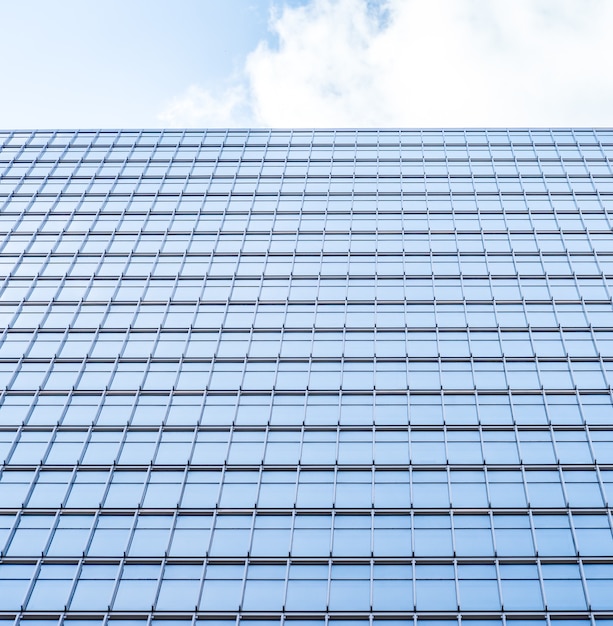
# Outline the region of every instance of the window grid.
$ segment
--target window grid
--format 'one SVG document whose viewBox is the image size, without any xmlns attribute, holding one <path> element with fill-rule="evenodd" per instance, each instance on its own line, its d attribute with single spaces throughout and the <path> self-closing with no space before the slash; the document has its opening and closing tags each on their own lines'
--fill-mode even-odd
<svg viewBox="0 0 613 626">
<path fill-rule="evenodd" d="M 559 626 L 559 620 L 605 625 L 611 620 L 613 456 L 611 383 L 613 375 L 611 216 L 613 209 L 613 135 L 609 129 L 465 130 L 18 131 L 0 133 L 0 624 L 95 620 L 103 626 L 128 619 L 149 624 L 257 621 L 339 626 L 341 622 L 431 625 L 432 621 Z"/>
</svg>

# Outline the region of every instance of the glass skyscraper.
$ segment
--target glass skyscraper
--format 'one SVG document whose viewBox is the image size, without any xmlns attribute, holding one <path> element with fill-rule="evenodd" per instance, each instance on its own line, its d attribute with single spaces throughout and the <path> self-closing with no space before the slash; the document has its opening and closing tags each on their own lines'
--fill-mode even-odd
<svg viewBox="0 0 613 626">
<path fill-rule="evenodd" d="M 80 131 L 0 133 L 0 567 L 0 626 L 283 626 L 509 626 L 613 626 L 613 307 L 613 130 Z"/>
</svg>

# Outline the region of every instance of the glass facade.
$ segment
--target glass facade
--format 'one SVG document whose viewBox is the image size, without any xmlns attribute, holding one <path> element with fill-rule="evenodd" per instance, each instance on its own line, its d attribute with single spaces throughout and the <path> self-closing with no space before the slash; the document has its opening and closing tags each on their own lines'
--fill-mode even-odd
<svg viewBox="0 0 613 626">
<path fill-rule="evenodd" d="M 613 307 L 613 130 L 451 130 L 0 132 L 0 541 L 0 626 L 191 626 L 278 626 L 460 626 L 613 626 Z"/>
</svg>

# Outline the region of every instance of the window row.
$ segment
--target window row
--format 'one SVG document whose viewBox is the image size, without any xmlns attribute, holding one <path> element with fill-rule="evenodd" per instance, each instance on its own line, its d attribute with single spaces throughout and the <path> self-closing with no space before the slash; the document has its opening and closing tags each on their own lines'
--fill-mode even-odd
<svg viewBox="0 0 613 626">
<path fill-rule="evenodd" d="M 609 558 L 613 556 L 613 538 L 609 515 L 603 514 L 542 515 L 511 514 L 399 515 L 359 515 L 337 514 L 254 515 L 206 514 L 146 515 L 133 513 L 122 515 L 64 514 L 58 515 L 0 515 L 0 551 L 4 558 L 73 558 L 83 556 L 96 558 L 147 557 L 168 557 L 255 558 L 355 558 L 482 558 L 519 559 L 589 557 Z"/>
<path fill-rule="evenodd" d="M 94 276 L 83 278 L 75 277 L 57 278 L 45 276 L 33 278 L 13 277 L 0 288 L 4 302 L 37 302 L 54 300 L 59 310 L 68 302 L 105 303 L 111 299 L 114 303 L 123 301 L 134 302 L 138 300 L 177 303 L 202 299 L 210 302 L 285 301 L 350 301 L 403 301 L 428 303 L 435 300 L 439 312 L 450 310 L 444 301 L 467 301 L 464 311 L 467 316 L 461 323 L 479 327 L 486 326 L 582 326 L 589 323 L 595 326 L 609 326 L 610 305 L 588 302 L 592 300 L 610 301 L 613 284 L 611 278 L 596 278 L 576 277 L 563 280 L 527 278 L 452 278 L 414 277 L 405 275 L 397 278 L 376 277 L 367 279 L 356 278 L 304 277 L 210 278 L 206 280 L 200 278 L 122 277 L 114 279 Z M 576 300 L 577 303 L 551 302 L 552 297 L 563 300 Z M 452 310 L 461 311 L 456 305 Z M 439 324 L 444 326 L 442 317 Z M 431 311 L 427 308 L 418 311 Z"/>
<path fill-rule="evenodd" d="M 603 564 L 527 564 L 482 565 L 298 564 L 185 564 L 42 564 L 0 564 L 0 610 L 61 611 L 66 607 L 73 611 L 151 611 L 212 611 L 397 611 L 502 611 L 544 611 L 611 610 L 611 568 Z"/>
<path fill-rule="evenodd" d="M 185 203 L 191 198 L 193 206 L 174 217 L 166 215 L 168 208 L 161 210 L 146 221 L 145 231 L 158 232 L 167 229 L 190 232 L 200 220 L 193 212 L 202 206 L 202 196 L 207 194 L 207 189 L 194 190 L 171 193 L 160 192 L 157 183 L 151 191 L 142 190 L 136 195 L 133 189 L 110 189 L 96 188 L 86 193 L 84 189 L 77 193 L 69 194 L 61 191 L 65 184 L 58 185 L 58 189 L 42 194 L 36 185 L 31 190 L 23 186 L 21 193 L 15 192 L 14 185 L 0 185 L 0 205 L 5 206 L 13 213 L 34 204 L 39 208 L 45 204 L 55 205 L 58 200 L 72 200 L 76 205 L 84 198 L 95 204 L 108 200 L 119 204 L 130 202 L 134 199 L 144 205 L 138 207 L 138 213 L 152 204 L 158 192 L 171 208 L 177 206 L 178 202 Z M 477 205 L 482 207 L 481 225 L 486 230 L 505 230 L 509 227 L 502 212 L 499 198 L 493 207 L 491 221 L 486 214 L 491 209 L 479 198 L 486 196 L 497 198 L 506 195 L 494 190 L 474 192 L 427 191 L 414 188 L 395 191 L 382 189 L 377 185 L 371 185 L 371 189 L 359 191 L 360 195 L 365 198 L 370 197 L 374 206 L 378 194 L 388 198 L 397 198 L 400 203 L 400 197 L 422 198 L 424 207 L 426 196 L 436 195 L 438 200 L 444 198 L 447 208 L 453 203 L 458 204 L 457 198 L 472 200 L 469 205 L 471 213 Z M 211 208 L 216 212 L 224 209 L 228 202 L 237 197 L 247 201 L 248 206 L 254 204 L 254 213 L 260 212 L 267 213 L 272 205 L 268 203 L 263 207 L 258 205 L 272 197 L 276 199 L 279 194 L 283 194 L 281 199 L 292 198 L 296 204 L 296 208 L 300 210 L 302 194 L 307 193 L 311 198 L 316 198 L 320 207 L 324 209 L 329 199 L 333 200 L 336 196 L 351 195 L 351 190 L 346 194 L 339 192 L 331 193 L 325 189 L 304 191 L 302 182 L 300 191 L 284 192 L 276 188 L 269 191 L 245 194 L 230 191 L 208 190 L 208 198 L 213 198 L 218 201 L 218 205 Z M 541 218 L 537 216 L 530 219 L 518 217 L 511 220 L 511 229 L 524 230 L 545 230 L 559 227 L 555 219 L 546 215 Z M 127 216 L 121 222 L 120 232 L 139 232 L 143 226 L 143 215 Z M 68 232 L 85 232 L 92 226 L 92 218 L 86 216 L 72 220 Z M 225 229 L 229 231 L 242 231 L 249 220 L 249 216 L 236 213 L 234 218 L 235 224 L 233 228 L 226 220 Z M 516 196 L 527 195 L 527 204 L 534 204 L 550 193 L 525 191 L 521 194 L 516 192 L 506 192 L 507 196 Z M 578 194 L 580 204 L 583 198 L 596 199 L 596 192 L 575 190 L 573 194 L 560 191 L 555 192 L 561 197 L 571 201 L 574 194 Z M 612 203 L 612 192 L 599 191 L 597 207 L 604 207 L 610 214 Z M 97 226 L 92 231 L 106 232 L 112 231 L 109 222 L 110 216 L 117 223 L 117 215 L 109 216 L 96 221 Z M 295 215 L 288 217 L 288 227 L 283 227 L 278 223 L 277 230 L 295 230 L 300 221 Z M 583 226 L 575 226 L 578 222 L 571 218 L 568 228 L 574 230 L 583 230 Z M 435 227 L 435 230 L 449 230 L 448 222 L 444 223 L 445 218 L 441 216 L 442 224 Z M 552 212 L 551 204 L 543 204 L 546 214 Z M 49 232 L 58 232 L 50 222 L 46 227 Z M 405 230 L 421 230 L 425 227 L 413 227 L 407 226 Z M 572 204 L 572 212 L 577 211 L 576 205 Z M 32 217 L 23 221 L 32 223 Z M 340 230 L 350 229 L 348 224 Z M 66 221 L 64 217 L 61 221 L 63 227 Z M 597 217 L 597 222 L 601 223 L 601 218 Z M 470 231 L 476 226 L 469 226 Z"/>
<path fill-rule="evenodd" d="M 40 222 L 40 213 L 49 211 L 49 220 L 62 219 L 62 215 L 71 214 L 80 219 L 101 220 L 136 217 L 175 221 L 189 219 L 217 221 L 224 218 L 241 220 L 262 217 L 278 217 L 290 219 L 321 219 L 327 216 L 337 220 L 341 215 L 358 220 L 378 218 L 382 226 L 389 220 L 430 218 L 433 222 L 454 216 L 495 214 L 504 215 L 527 213 L 536 218 L 558 215 L 563 219 L 600 213 L 611 206 L 611 196 L 585 193 L 577 195 L 559 193 L 552 197 L 536 194 L 464 194 L 451 196 L 414 194 L 409 195 L 395 194 L 368 195 L 334 194 L 311 194 L 303 196 L 284 194 L 280 196 L 258 195 L 255 202 L 250 197 L 238 195 L 224 197 L 212 195 L 202 196 L 186 194 L 180 197 L 169 194 L 154 196 L 147 194 L 110 194 L 106 196 L 86 194 L 80 197 L 65 195 L 54 198 L 50 196 L 38 197 L 34 203 L 24 197 L 12 196 L 1 218 L 10 221 L 17 213 L 24 222 Z"/>
<path fill-rule="evenodd" d="M 255 141 L 266 144 L 279 142 L 283 144 L 300 141 L 308 143 L 331 145 L 335 142 L 360 142 L 386 145 L 400 142 L 436 144 L 460 142 L 464 143 L 505 144 L 509 143 L 545 145 L 555 142 L 563 144 L 597 145 L 601 141 L 606 143 L 613 135 L 608 129 L 588 129 L 429 129 L 425 130 L 385 129 L 374 130 L 354 129 L 324 129 L 272 130 L 261 129 L 239 130 L 235 129 L 191 130 L 129 130 L 11 131 L 2 131 L 0 138 L 7 146 L 36 145 L 47 145 L 64 147 L 73 143 L 98 146 L 153 144 L 176 146 L 178 143 L 224 145 L 251 145 Z"/>
<path fill-rule="evenodd" d="M 437 390 L 457 391 L 520 390 L 609 390 L 613 385 L 613 361 L 517 361 L 427 361 L 423 360 L 397 361 L 348 360 L 289 361 L 246 361 L 170 360 L 140 361 L 106 361 L 92 360 L 73 362 L 57 361 L 0 362 L 0 385 L 11 391 L 62 390 L 92 391 L 107 389 L 113 391 L 143 390 L 148 391 L 170 390 L 187 391 L 260 391 L 264 390 L 289 391 L 379 390 L 395 392 Z M 197 351 L 197 342 L 191 341 L 190 349 Z"/>
<path fill-rule="evenodd" d="M 0 267 L 0 275 L 18 278 L 41 275 L 50 277 L 73 276 L 121 277 L 140 276 L 146 277 L 177 276 L 183 277 L 226 276 L 341 276 L 356 277 L 361 276 L 402 277 L 406 275 L 434 277 L 447 276 L 490 276 L 494 279 L 505 276 L 551 276 L 554 285 L 564 276 L 599 276 L 613 274 L 613 256 L 585 254 L 577 255 L 458 255 L 444 254 L 432 256 L 428 254 L 407 256 L 397 255 L 282 255 L 228 254 L 206 255 L 189 253 L 172 255 L 137 254 L 129 255 L 116 254 L 101 256 L 97 254 L 55 255 L 4 255 Z M 315 241 L 314 248 L 319 249 L 321 244 Z M 373 244 L 367 244 L 367 248 L 374 248 Z"/>
<path fill-rule="evenodd" d="M 515 251 L 517 262 L 534 261 L 536 256 L 526 257 L 528 253 L 542 253 L 546 268 L 552 271 L 560 261 L 564 274 L 569 272 L 568 258 L 564 253 L 571 253 L 573 261 L 581 260 L 578 255 L 595 252 L 606 253 L 610 251 L 610 236 L 600 231 L 555 233 L 550 232 L 492 233 L 475 231 L 450 233 L 376 232 L 374 228 L 359 230 L 357 220 L 353 220 L 351 233 L 327 232 L 319 233 L 299 231 L 295 233 L 278 232 L 210 233 L 119 233 L 80 235 L 47 233 L 43 234 L 14 232 L 7 234 L 0 248 L 6 257 L 6 267 L 25 251 L 21 262 L 36 261 L 35 255 L 55 254 L 51 258 L 65 261 L 60 255 L 79 253 L 90 255 L 104 253 L 108 255 L 100 266 L 100 271 L 109 263 L 127 262 L 120 254 L 142 255 L 162 253 L 166 255 L 186 252 L 190 255 L 239 254 L 249 255 L 270 253 L 269 263 L 278 260 L 272 256 L 296 251 L 298 264 L 305 260 L 302 255 L 323 252 L 327 254 L 380 254 L 379 262 L 385 261 L 384 255 L 402 255 L 404 251 L 440 254 L 460 254 L 462 261 L 478 263 L 485 268 L 485 259 L 481 255 Z M 92 262 L 85 256 L 79 256 L 75 262 Z M 603 221 L 601 227 L 609 229 L 608 222 Z M 165 256 L 160 261 L 174 260 Z M 19 274 L 19 264 L 13 272 Z M 45 259 L 39 256 L 41 266 Z M 147 257 L 141 257 L 141 262 L 147 261 Z M 155 259 L 150 261 L 152 269 Z M 282 256 L 281 261 L 289 262 Z M 592 219 L 590 226 L 595 227 Z"/>
<path fill-rule="evenodd" d="M 106 329 L 215 329 L 226 328 L 266 330 L 318 328 L 325 329 L 354 328 L 370 331 L 374 328 L 443 330 L 462 329 L 469 325 L 473 328 L 495 328 L 522 329 L 530 324 L 536 329 L 549 327 L 549 333 L 532 331 L 532 341 L 546 343 L 562 323 L 570 331 L 565 337 L 570 341 L 592 341 L 590 334 L 573 334 L 572 327 L 586 332 L 588 326 L 611 328 L 611 303 L 599 303 L 579 305 L 522 304 L 475 304 L 409 301 L 396 303 L 359 301 L 311 302 L 261 302 L 248 303 L 199 300 L 195 302 L 160 301 L 148 302 L 104 302 L 104 287 L 95 297 L 94 301 L 78 303 L 44 302 L 29 302 L 0 305 L 0 328 L 27 329 L 101 328 Z M 117 286 L 107 285 L 113 293 Z M 607 335 L 600 335 L 601 340 L 607 341 Z M 535 353 L 531 346 L 528 355 Z M 524 331 L 523 339 L 530 336 Z M 569 285 L 576 294 L 574 284 Z"/>
<path fill-rule="evenodd" d="M 211 619 L 205 611 L 185 614 L 175 613 L 169 618 L 163 614 L 155 613 L 149 615 L 142 612 L 132 614 L 129 619 L 124 619 L 113 612 L 98 611 L 87 614 L 86 626 L 101 626 L 108 623 L 114 626 L 236 626 L 238 618 L 244 626 L 268 626 L 292 625 L 295 621 L 301 622 L 295 626 L 346 626 L 349 621 L 354 626 L 426 626 L 432 621 L 432 615 L 422 620 L 420 612 L 400 620 L 397 615 L 376 612 L 373 617 L 359 613 L 352 615 L 350 620 L 341 613 L 332 613 L 327 620 L 324 614 L 310 613 L 307 619 L 303 613 L 274 615 L 268 612 L 265 619 L 248 614 L 227 615 L 220 619 Z M 603 613 L 597 613 L 585 618 L 579 617 L 570 618 L 566 615 L 541 613 L 531 615 L 530 619 L 525 619 L 519 614 L 512 612 L 507 614 L 497 615 L 495 619 L 489 613 L 487 621 L 488 626 L 502 626 L 507 623 L 513 626 L 600 626 L 610 626 L 611 620 L 602 617 Z M 43 618 L 39 612 L 36 616 L 37 626 L 84 626 L 84 620 L 78 618 L 81 616 L 70 612 L 60 618 L 51 614 L 45 614 Z M 15 617 L 6 614 L 0 618 L 0 626 L 31 626 L 32 614 L 26 612 Z M 458 618 L 445 612 L 436 616 L 437 626 L 458 626 Z M 478 617 L 474 619 L 466 614 L 461 617 L 461 623 L 465 626 L 483 626 L 484 620 Z"/>
<path fill-rule="evenodd" d="M 40 160 L 44 161 L 88 159 L 122 161 L 126 159 L 191 160 L 198 158 L 230 160 L 239 159 L 266 159 L 270 160 L 301 159 L 346 159 L 363 158 L 383 161 L 401 159 L 511 159 L 522 160 L 539 158 L 543 163 L 553 159 L 600 159 L 610 154 L 611 136 L 605 131 L 579 137 L 572 134 L 558 135 L 542 134 L 537 138 L 528 134 L 508 136 L 502 133 L 496 138 L 458 133 L 454 137 L 437 135 L 425 136 L 393 133 L 386 136 L 373 134 L 338 132 L 335 137 L 317 132 L 313 135 L 300 132 L 266 135 L 252 132 L 251 136 L 217 134 L 176 136 L 171 140 L 167 135 L 162 138 L 146 133 L 128 138 L 124 132 L 121 136 L 79 134 L 72 137 L 56 135 L 14 136 L 8 139 L 0 138 L 3 160 Z"/>
<path fill-rule="evenodd" d="M 509 151 L 505 154 L 498 151 L 490 157 L 453 150 L 446 157 L 440 153 L 420 155 L 417 151 L 401 150 L 393 154 L 379 153 L 379 159 L 371 157 L 372 152 L 352 149 L 332 154 L 311 153 L 302 157 L 291 149 L 285 158 L 279 153 L 252 150 L 230 156 L 226 151 L 216 154 L 208 149 L 179 148 L 174 154 L 163 153 L 159 150 L 112 150 L 103 155 L 87 148 L 81 152 L 71 149 L 59 154 L 46 150 L 38 154 L 24 151 L 13 159 L 0 153 L 0 175 L 17 180 L 43 179 L 47 177 L 118 177 L 118 180 L 143 177 L 187 177 L 238 176 L 242 177 L 273 176 L 298 177 L 309 176 L 356 177 L 443 176 L 458 177 L 470 181 L 471 176 L 480 177 L 498 176 L 500 181 L 517 176 L 578 177 L 594 174 L 607 177 L 611 172 L 607 157 L 613 158 L 613 149 L 609 146 L 601 151 L 590 151 L 582 157 L 555 154 L 539 155 L 539 161 L 531 155 L 520 154 L 515 160 Z"/>
<path fill-rule="evenodd" d="M 316 148 L 309 154 L 298 155 L 292 148 L 285 154 L 275 153 L 279 148 L 271 148 L 267 151 L 250 149 L 232 154 L 225 150 L 220 153 L 207 148 L 193 149 L 182 147 L 175 151 L 160 149 L 111 150 L 105 154 L 93 149 L 69 149 L 63 152 L 48 148 L 38 153 L 26 149 L 20 153 L 1 151 L 0 156 L 0 174 L 13 180 L 75 177 L 84 178 L 148 178 L 224 177 L 239 176 L 245 178 L 262 176 L 273 177 L 332 177 L 336 178 L 417 176 L 422 177 L 456 177 L 464 179 L 491 177 L 495 175 L 503 179 L 514 177 L 585 177 L 590 174 L 610 175 L 609 165 L 612 147 L 608 146 L 602 150 L 586 150 L 584 156 L 552 153 L 539 155 L 521 154 L 514 158 L 512 153 L 487 155 L 482 152 L 453 150 L 448 155 L 434 154 L 421 154 L 419 150 L 403 149 L 377 155 L 368 149 L 340 149 L 332 154 L 319 153 Z"/>
<path fill-rule="evenodd" d="M 537 232 L 543 237 L 547 231 L 573 231 L 577 235 L 586 230 L 602 231 L 607 229 L 613 204 L 610 195 L 556 195 L 553 203 L 547 196 L 529 195 L 468 195 L 440 196 L 387 194 L 367 196 L 311 194 L 303 197 L 287 195 L 226 196 L 170 195 L 119 194 L 100 196 L 90 194 L 81 196 L 41 196 L 34 200 L 16 195 L 6 202 L 0 221 L 3 231 L 19 235 L 37 232 L 44 234 L 75 234 L 112 235 L 116 229 L 119 238 L 134 233 L 168 235 L 238 232 L 256 233 L 283 232 L 371 232 L 378 231 L 382 234 L 405 231 L 434 235 L 439 231 L 499 231 L 485 233 L 492 237 L 500 231 L 519 231 L 515 235 Z"/>
<path fill-rule="evenodd" d="M 519 274 L 526 274 L 524 262 L 540 262 L 536 255 L 528 257 L 528 253 L 542 253 L 546 269 L 553 273 L 570 273 L 568 258 L 562 254 L 606 253 L 610 251 L 610 236 L 599 232 L 554 234 L 550 233 L 492 234 L 471 232 L 454 234 L 422 233 L 318 233 L 266 233 L 226 234 L 140 234 L 90 235 L 86 238 L 77 234 L 58 236 L 51 234 L 8 234 L 0 247 L 4 256 L 3 264 L 7 269 L 25 251 L 19 263 L 36 262 L 37 257 L 42 265 L 45 259 L 38 255 L 55 254 L 49 260 L 67 261 L 62 255 L 81 253 L 76 262 L 91 263 L 89 255 L 106 253 L 105 261 L 99 266 L 99 271 L 106 271 L 107 262 L 113 269 L 118 262 L 126 264 L 127 258 L 118 255 L 131 254 L 133 260 L 148 261 L 153 269 L 156 261 L 143 255 L 163 253 L 158 262 L 170 262 L 176 259 L 167 255 L 187 252 L 186 262 L 193 254 L 203 255 L 202 261 L 208 265 L 211 252 L 219 255 L 244 253 L 244 261 L 254 260 L 246 255 L 270 253 L 268 264 L 279 262 L 290 263 L 289 259 L 278 255 L 296 252 L 295 269 L 305 262 L 304 254 L 350 254 L 351 263 L 374 262 L 371 257 L 358 257 L 354 255 L 379 253 L 379 264 L 395 260 L 386 258 L 392 254 L 401 255 L 406 251 L 411 253 L 460 254 L 461 263 L 479 263 L 480 274 L 485 265 L 484 253 L 516 252 Z M 19 273 L 22 264 L 12 266 L 15 274 Z"/>
<path fill-rule="evenodd" d="M 415 167 L 402 164 L 402 177 L 399 164 L 382 171 L 385 177 L 378 178 L 367 163 L 363 171 L 372 175 L 361 178 L 350 176 L 354 171 L 361 172 L 358 166 L 349 166 L 345 176 L 330 178 L 330 161 L 320 164 L 311 164 L 308 168 L 301 164 L 294 168 L 289 165 L 267 169 L 261 173 L 276 174 L 258 178 L 257 174 L 264 169 L 259 162 L 252 167 L 240 166 L 246 176 L 234 178 L 237 168 L 233 165 L 224 177 L 210 177 L 213 167 L 192 168 L 194 174 L 170 177 L 138 177 L 140 171 L 128 172 L 132 177 L 115 178 L 113 172 L 98 172 L 109 178 L 90 177 L 95 173 L 87 169 L 77 171 L 78 178 L 52 177 L 0 178 L 0 193 L 7 195 L 14 193 L 24 196 L 67 194 L 80 195 L 84 193 L 97 194 L 117 193 L 164 194 L 192 194 L 321 193 L 553 193 L 613 193 L 613 181 L 609 168 L 603 167 L 605 175 L 589 176 L 587 167 L 571 168 L 580 171 L 578 175 L 571 170 L 570 174 L 539 175 L 539 167 L 528 168 L 528 175 L 514 167 L 516 175 L 495 176 L 495 163 L 482 167 L 465 165 L 455 168 L 449 164 L 450 176 L 429 177 L 427 164 L 419 164 Z M 490 176 L 471 177 L 471 169 Z M 70 165 L 67 172 L 54 172 L 54 174 L 72 174 Z M 217 166 L 215 173 L 219 174 L 225 170 Z"/>
<path fill-rule="evenodd" d="M 0 160 L 0 174 L 3 178 L 2 195 L 15 195 L 21 199 L 33 191 L 48 196 L 60 192 L 65 196 L 87 194 L 98 195 L 104 190 L 119 196 L 132 189 L 141 195 L 158 191 L 165 194 L 223 193 L 229 191 L 237 194 L 268 193 L 278 189 L 282 192 L 332 193 L 370 193 L 375 189 L 389 194 L 402 193 L 474 193 L 485 194 L 538 193 L 546 190 L 561 194 L 576 193 L 611 192 L 611 160 L 591 157 L 587 160 L 561 159 L 536 160 L 466 159 L 455 157 L 451 160 L 391 159 L 377 161 L 360 156 L 356 159 L 312 159 L 274 160 L 268 159 L 216 160 L 199 158 L 195 160 L 154 158 L 149 161 L 141 155 L 123 161 L 94 159 L 87 155 L 82 159 L 43 160 L 34 162 L 30 159 Z"/>
<path fill-rule="evenodd" d="M 268 430 L 174 430 L 169 428 L 157 430 L 20 430 L 0 430 L 0 462 L 12 465 L 29 465 L 41 462 L 52 465 L 110 465 L 114 464 L 205 465 L 314 465 L 441 465 L 482 464 L 497 465 L 594 464 L 613 464 L 613 433 L 607 430 L 445 430 L 294 430 L 280 429 Z"/>
<path fill-rule="evenodd" d="M 203 393 L 183 394 L 162 393 L 159 389 L 154 393 L 62 394 L 55 391 L 51 394 L 6 394 L 0 406 L 0 418 L 3 426 L 26 424 L 37 427 L 58 424 L 68 427 L 89 427 L 93 424 L 103 427 L 154 426 L 156 430 L 161 423 L 168 427 L 201 425 L 205 427 L 276 427 L 331 427 L 414 426 L 436 428 L 445 425 L 523 426 L 576 425 L 610 426 L 613 419 L 613 403 L 609 393 L 557 394 L 553 393 L 473 394 L 433 393 L 427 394 L 318 393 L 272 394 Z"/>
<path fill-rule="evenodd" d="M 25 306 L 9 332 L 4 333 L 0 341 L 0 359 L 95 359 L 207 359 L 339 359 L 427 359 L 503 359 L 571 359 L 570 367 L 579 379 L 583 369 L 600 371 L 601 365 L 584 359 L 604 359 L 604 370 L 609 370 L 607 360 L 613 357 L 613 331 L 583 328 L 555 330 L 446 330 L 439 326 L 438 330 L 354 330 L 350 328 L 336 331 L 248 330 L 253 308 L 244 307 L 244 315 L 236 309 L 228 314 L 224 328 L 232 328 L 232 323 L 244 318 L 243 330 L 207 331 L 172 329 L 174 325 L 156 330 L 133 330 L 134 324 L 117 324 L 117 328 L 100 331 L 72 330 L 77 307 L 55 306 L 45 315 L 44 330 L 34 333 L 20 330 L 19 319 L 25 323 L 33 309 Z M 484 323 L 491 314 L 486 310 L 476 313 Z M 62 316 L 68 331 L 46 330 L 61 327 Z M 37 327 L 31 322 L 20 327 Z M 77 316 L 88 310 L 83 306 Z M 584 316 L 579 310 L 576 319 Z M 438 317 L 443 318 L 445 313 L 440 311 Z M 141 307 L 140 316 L 147 307 Z"/>
<path fill-rule="evenodd" d="M 455 219 L 458 229 L 506 230 L 509 226 L 519 230 L 559 230 L 561 223 L 566 229 L 583 231 L 595 219 L 594 228 L 601 229 L 602 219 L 613 210 L 613 199 L 610 194 L 585 193 L 574 195 L 558 192 L 553 200 L 545 194 L 424 194 L 364 193 L 359 195 L 318 193 L 300 194 L 213 195 L 195 194 L 135 194 L 132 189 L 130 193 L 37 195 L 34 200 L 28 195 L 0 195 L 5 208 L 0 223 L 23 232 L 93 232 L 137 232 L 141 230 L 162 233 L 166 231 L 218 230 L 222 221 L 227 231 L 242 231 L 251 223 L 253 230 L 267 230 L 274 219 L 278 230 L 296 231 L 304 220 L 304 230 L 322 230 L 329 219 L 330 226 L 342 224 L 341 230 L 349 230 L 354 219 L 357 226 L 369 224 L 368 230 L 373 230 L 376 218 L 378 230 L 448 230 Z M 259 220 L 264 220 L 264 227 L 256 228 Z"/>
<path fill-rule="evenodd" d="M 188 251 L 195 254 L 226 253 L 281 253 L 297 251 L 302 254 L 325 252 L 329 254 L 370 253 L 401 254 L 405 251 L 440 254 L 459 253 L 463 255 L 506 252 L 556 254 L 608 253 L 606 232 L 611 217 L 583 214 L 584 227 L 576 217 L 532 218 L 535 226 L 526 223 L 508 228 L 504 223 L 493 223 L 491 228 L 485 227 L 486 215 L 481 217 L 481 223 L 466 216 L 443 216 L 428 230 L 428 225 L 412 219 L 392 229 L 390 224 L 380 224 L 378 230 L 371 224 L 358 220 L 324 224 L 303 219 L 300 228 L 296 219 L 281 215 L 274 216 L 228 217 L 224 220 L 208 218 L 188 227 L 184 223 L 186 219 L 175 219 L 166 237 L 161 219 L 138 215 L 125 218 L 115 215 L 97 221 L 87 233 L 90 224 L 81 217 L 46 220 L 39 228 L 30 220 L 25 220 L 11 231 L 9 224 L 0 230 L 0 242 L 5 253 L 19 254 L 26 250 L 33 253 L 71 253 L 79 251 L 94 253 L 145 253 L 161 251 L 171 253 Z"/>
<path fill-rule="evenodd" d="M 149 175 L 184 175 L 196 172 L 205 176 L 214 173 L 230 174 L 239 170 L 244 175 L 257 175 L 261 170 L 239 169 L 245 166 L 263 164 L 268 175 L 295 174 L 322 174 L 321 166 L 337 175 L 346 175 L 377 172 L 390 175 L 401 172 L 411 174 L 492 174 L 492 163 L 502 175 L 531 174 L 586 174 L 585 165 L 601 165 L 599 172 L 607 173 L 606 164 L 613 156 L 613 148 L 610 144 L 575 147 L 570 145 L 548 146 L 502 145 L 463 145 L 459 144 L 443 146 L 417 144 L 398 146 L 355 145 L 329 146 L 290 145 L 277 143 L 266 146 L 203 146 L 181 144 L 177 147 L 148 145 L 103 147 L 83 145 L 62 147 L 53 145 L 21 148 L 7 146 L 0 148 L 0 165 L 5 175 L 19 177 L 25 174 L 32 176 L 58 175 L 67 176 L 74 172 L 80 176 L 102 175 L 111 176 L 118 174 L 138 176 L 145 172 Z"/>
<path fill-rule="evenodd" d="M 99 508 L 177 508 L 211 509 L 292 508 L 320 509 L 371 508 L 490 508 L 601 508 L 613 504 L 613 470 L 473 470 L 420 470 L 312 470 L 303 468 L 299 470 L 165 470 L 109 468 L 105 470 L 3 470 L 0 480 L 0 501 L 5 508 Z"/>
</svg>

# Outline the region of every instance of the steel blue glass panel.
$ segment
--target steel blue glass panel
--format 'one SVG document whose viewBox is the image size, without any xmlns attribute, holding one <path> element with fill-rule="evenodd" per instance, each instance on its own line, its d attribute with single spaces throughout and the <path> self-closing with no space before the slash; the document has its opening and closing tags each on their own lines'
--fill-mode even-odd
<svg viewBox="0 0 613 626">
<path fill-rule="evenodd" d="M 192 623 L 307 626 L 364 626 L 369 619 L 389 625 L 479 626 L 609 623 L 613 545 L 609 507 L 613 497 L 611 281 L 612 133 L 606 129 L 335 131 L 30 131 L 0 133 L 0 573 L 0 622 L 7 625 L 90 624 L 187 626 Z"/>
</svg>

